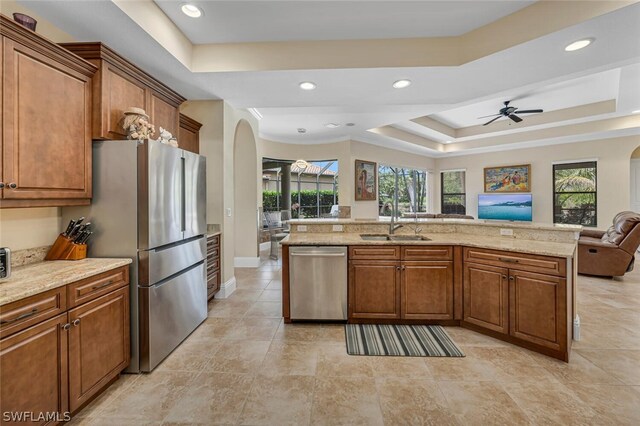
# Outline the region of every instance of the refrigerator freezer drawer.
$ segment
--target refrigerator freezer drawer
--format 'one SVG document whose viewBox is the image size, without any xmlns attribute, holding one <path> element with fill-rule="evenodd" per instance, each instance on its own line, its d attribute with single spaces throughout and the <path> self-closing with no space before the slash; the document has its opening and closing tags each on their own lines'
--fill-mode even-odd
<svg viewBox="0 0 640 426">
<path fill-rule="evenodd" d="M 139 287 L 139 293 L 141 305 L 140 313 L 141 333 L 140 367 L 141 371 L 148 372 L 152 370 L 167 356 L 200 324 L 207 318 L 207 292 L 205 274 L 205 266 L 203 262 L 164 282 L 150 287 Z"/>
<path fill-rule="evenodd" d="M 205 258 L 206 252 L 206 237 L 199 238 L 161 248 L 145 251 L 138 252 L 139 264 L 139 273 L 138 286 L 149 286 L 159 282 L 164 279 L 185 269 L 192 265 L 201 261 Z"/>
</svg>

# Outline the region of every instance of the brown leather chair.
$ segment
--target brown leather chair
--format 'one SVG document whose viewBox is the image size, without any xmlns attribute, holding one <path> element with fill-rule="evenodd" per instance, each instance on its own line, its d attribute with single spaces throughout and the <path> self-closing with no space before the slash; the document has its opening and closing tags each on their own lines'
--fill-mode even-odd
<svg viewBox="0 0 640 426">
<path fill-rule="evenodd" d="M 581 232 L 578 244 L 578 273 L 583 274 L 601 276 L 621 276 L 633 269 L 635 252 L 640 245 L 640 214 L 630 211 L 625 211 L 616 215 L 613 220 L 613 224 L 607 231 L 585 230 Z"/>
</svg>

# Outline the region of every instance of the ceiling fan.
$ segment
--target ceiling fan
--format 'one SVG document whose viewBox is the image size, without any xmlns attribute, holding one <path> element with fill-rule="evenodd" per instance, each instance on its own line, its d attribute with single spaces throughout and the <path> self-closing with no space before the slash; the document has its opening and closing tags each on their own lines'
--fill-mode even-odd
<svg viewBox="0 0 640 426">
<path fill-rule="evenodd" d="M 496 117 L 483 124 L 483 127 L 497 120 L 502 117 L 507 117 L 517 123 L 524 120 L 516 114 L 521 114 L 542 113 L 543 111 L 542 109 L 522 110 L 518 110 L 518 107 L 509 106 L 510 101 L 504 101 L 504 107 L 500 109 L 498 114 L 496 114 L 480 117 L 478 118 L 481 119 L 481 118 Z"/>
</svg>

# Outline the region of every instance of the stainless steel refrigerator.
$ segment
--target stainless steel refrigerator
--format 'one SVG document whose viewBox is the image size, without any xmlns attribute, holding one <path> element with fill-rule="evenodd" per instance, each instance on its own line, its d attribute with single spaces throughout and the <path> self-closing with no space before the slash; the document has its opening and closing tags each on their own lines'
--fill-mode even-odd
<svg viewBox="0 0 640 426">
<path fill-rule="evenodd" d="M 93 141 L 93 197 L 91 205 L 63 208 L 63 221 L 84 216 L 91 222 L 94 233 L 89 243 L 88 255 L 94 257 L 130 257 L 133 261 L 130 269 L 131 303 L 131 343 L 132 359 L 128 372 L 150 372 L 184 340 L 207 317 L 206 260 L 206 157 L 154 141 Z"/>
</svg>

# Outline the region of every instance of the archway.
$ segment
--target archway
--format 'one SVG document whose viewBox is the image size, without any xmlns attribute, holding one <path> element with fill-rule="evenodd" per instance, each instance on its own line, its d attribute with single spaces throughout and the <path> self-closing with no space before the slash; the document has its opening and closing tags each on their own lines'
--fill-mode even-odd
<svg viewBox="0 0 640 426">
<path fill-rule="evenodd" d="M 630 162 L 630 209 L 636 212 L 640 212 L 640 145 L 632 152 Z"/>
<path fill-rule="evenodd" d="M 256 143 L 253 131 L 249 123 L 244 119 L 239 121 L 236 127 L 234 139 L 234 158 L 233 162 L 234 172 L 234 238 L 235 254 L 234 265 L 241 267 L 257 267 L 259 263 L 259 253 L 257 223 L 258 208 L 257 197 L 258 192 L 257 181 L 257 152 Z"/>
</svg>

